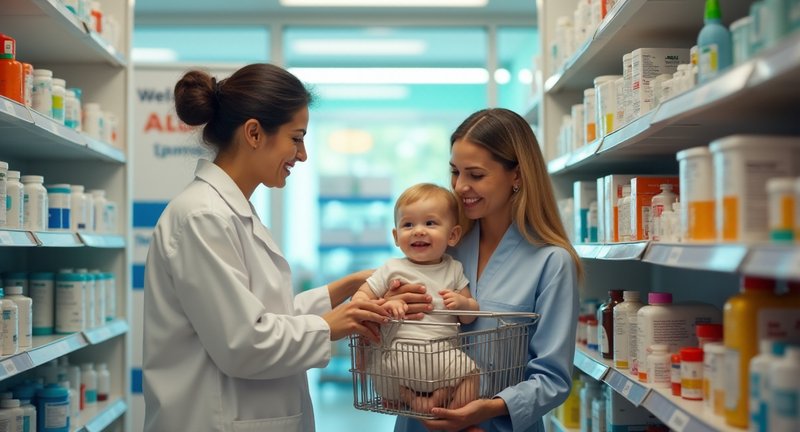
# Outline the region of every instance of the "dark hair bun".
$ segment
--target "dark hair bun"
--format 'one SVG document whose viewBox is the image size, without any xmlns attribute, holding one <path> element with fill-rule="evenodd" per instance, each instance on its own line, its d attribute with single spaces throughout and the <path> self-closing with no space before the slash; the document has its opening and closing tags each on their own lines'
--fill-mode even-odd
<svg viewBox="0 0 800 432">
<path fill-rule="evenodd" d="M 198 126 L 208 123 L 213 119 L 215 110 L 217 106 L 214 102 L 214 93 L 212 77 L 207 73 L 202 71 L 194 70 L 188 72 L 176 83 L 174 91 L 175 106 L 178 117 L 186 124 L 192 126 Z"/>
</svg>

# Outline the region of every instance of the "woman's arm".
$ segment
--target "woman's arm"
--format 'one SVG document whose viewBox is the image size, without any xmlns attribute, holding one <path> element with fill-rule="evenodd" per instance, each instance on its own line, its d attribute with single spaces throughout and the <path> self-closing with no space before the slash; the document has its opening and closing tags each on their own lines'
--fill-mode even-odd
<svg viewBox="0 0 800 432">
<path fill-rule="evenodd" d="M 350 274 L 342 278 L 328 284 L 328 289 L 332 307 L 336 307 L 346 300 L 353 296 L 372 274 L 374 270 L 370 269 Z"/>
</svg>

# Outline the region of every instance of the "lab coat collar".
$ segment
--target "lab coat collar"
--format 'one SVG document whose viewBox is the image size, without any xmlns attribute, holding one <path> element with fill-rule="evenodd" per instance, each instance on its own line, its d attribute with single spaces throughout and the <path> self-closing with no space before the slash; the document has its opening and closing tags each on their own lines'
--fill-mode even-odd
<svg viewBox="0 0 800 432">
<path fill-rule="evenodd" d="M 199 159 L 195 172 L 195 176 L 199 179 L 207 183 L 216 190 L 225 201 L 238 216 L 253 218 L 253 213 L 249 202 L 242 192 L 229 175 L 221 168 L 212 162 L 204 159 Z"/>
<path fill-rule="evenodd" d="M 251 219 L 252 233 L 270 250 L 278 256 L 284 257 L 280 249 L 273 239 L 267 228 L 261 222 L 251 204 L 228 174 L 213 162 L 200 158 L 194 175 L 199 179 L 206 182 L 219 193 L 222 198 L 238 216 Z"/>
</svg>

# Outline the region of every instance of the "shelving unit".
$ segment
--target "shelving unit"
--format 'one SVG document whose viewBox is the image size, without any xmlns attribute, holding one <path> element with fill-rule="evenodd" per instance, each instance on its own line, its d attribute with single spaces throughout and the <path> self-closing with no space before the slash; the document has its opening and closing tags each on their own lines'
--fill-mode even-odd
<svg viewBox="0 0 800 432">
<path fill-rule="evenodd" d="M 103 109 L 114 113 L 118 120 L 117 143 L 101 142 L 57 123 L 50 118 L 7 98 L 0 97 L 0 159 L 9 163 L 10 169 L 44 176 L 45 184 L 57 183 L 82 184 L 88 189 L 105 189 L 107 198 L 118 204 L 118 235 L 67 232 L 36 232 L 0 229 L 0 271 L 53 271 L 67 267 L 97 269 L 115 274 L 117 319 L 102 326 L 67 335 L 35 336 L 31 347 L 9 356 L 0 357 L 0 388 L 37 374 L 36 368 L 48 362 L 68 355 L 71 363 L 102 362 L 107 363 L 111 378 L 111 400 L 101 403 L 91 412 L 84 411 L 78 419 L 71 419 L 71 431 L 132 430 L 127 414 L 130 403 L 130 364 L 129 308 L 131 247 L 130 234 L 130 144 L 127 124 L 130 104 L 130 72 L 128 60 L 134 5 L 130 0 L 109 0 L 102 3 L 103 12 L 113 16 L 119 28 L 119 40 L 116 46 L 93 32 L 58 0 L 4 0 L 0 15 L 0 30 L 17 41 L 17 59 L 54 72 L 54 76 L 65 79 L 68 87 L 82 88 L 82 103 L 97 102 Z"/>
<path fill-rule="evenodd" d="M 800 33 L 796 32 L 750 60 L 728 70 L 715 79 L 663 102 L 653 110 L 591 144 L 564 155 L 555 155 L 555 146 L 563 115 L 569 114 L 571 105 L 582 102 L 582 91 L 592 86 L 593 77 L 622 73 L 622 55 L 640 47 L 692 47 L 702 24 L 704 3 L 688 0 L 623 0 L 617 2 L 596 31 L 588 37 L 562 67 L 554 67 L 551 56 L 544 56 L 545 84 L 538 122 L 550 173 L 559 198 L 572 196 L 573 181 L 589 181 L 608 174 L 678 174 L 678 166 L 675 156 L 679 150 L 710 143 L 714 139 L 737 133 L 800 135 L 796 106 L 800 100 Z M 738 291 L 738 277 L 742 274 L 770 277 L 780 280 L 800 280 L 800 249 L 797 245 L 751 244 L 673 244 L 646 242 L 611 244 L 581 244 L 575 246 L 587 269 L 587 278 L 581 296 L 604 298 L 609 289 L 672 292 L 678 301 L 693 300 L 709 302 L 720 308 L 728 296 Z M 617 370 L 607 361 L 579 346 L 574 359 L 576 368 L 611 387 L 637 406 L 643 406 L 674 431 L 740 431 L 725 424 L 724 419 L 707 413 L 702 404 L 673 397 L 668 390 L 653 389 L 622 371 Z M 549 52 L 550 44 L 555 38 L 555 25 L 559 16 L 572 16 L 578 1 L 541 0 L 537 2 L 543 52 Z M 749 13 L 750 0 L 723 1 L 723 20 L 726 25 Z"/>
</svg>

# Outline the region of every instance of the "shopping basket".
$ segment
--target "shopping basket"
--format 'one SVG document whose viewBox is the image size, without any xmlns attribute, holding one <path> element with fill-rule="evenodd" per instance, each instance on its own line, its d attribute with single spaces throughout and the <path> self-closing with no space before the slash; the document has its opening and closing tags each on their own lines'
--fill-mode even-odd
<svg viewBox="0 0 800 432">
<path fill-rule="evenodd" d="M 431 407 L 457 408 L 474 399 L 491 398 L 503 389 L 522 381 L 528 357 L 529 331 L 540 316 L 535 313 L 436 310 L 428 313 L 438 315 L 471 315 L 483 318 L 495 318 L 497 326 L 487 329 L 460 333 L 460 323 L 431 323 L 419 321 L 392 320 L 382 327 L 382 341 L 375 345 L 362 336 L 354 335 L 350 337 L 351 365 L 355 409 L 427 419 L 435 418 L 430 412 Z M 453 326 L 452 336 L 433 338 L 393 338 L 392 335 L 400 325 L 430 326 Z"/>
</svg>

